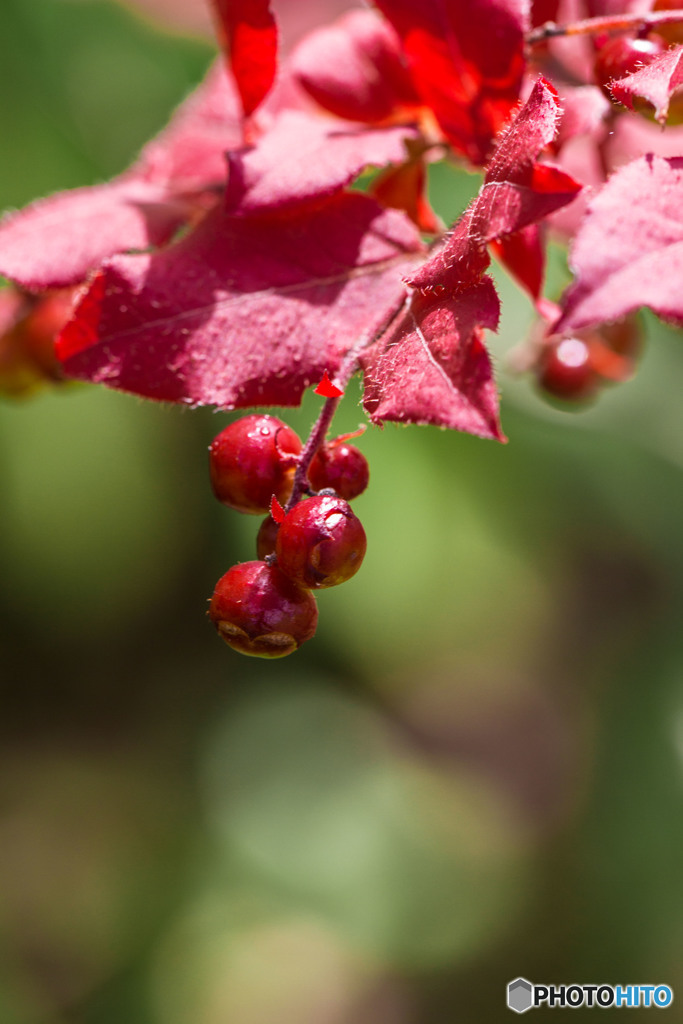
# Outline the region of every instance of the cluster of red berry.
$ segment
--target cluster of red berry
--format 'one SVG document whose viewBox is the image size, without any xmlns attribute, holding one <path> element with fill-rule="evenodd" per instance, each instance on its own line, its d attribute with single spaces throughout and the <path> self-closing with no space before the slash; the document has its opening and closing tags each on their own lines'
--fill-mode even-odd
<svg viewBox="0 0 683 1024">
<path fill-rule="evenodd" d="M 301 498 L 293 489 L 304 456 L 301 440 L 291 428 L 274 416 L 253 414 L 234 422 L 217 435 L 209 448 L 211 484 L 218 501 L 241 512 L 262 515 L 270 510 L 260 527 L 257 539 L 258 559 L 233 566 L 216 584 L 208 614 L 224 641 L 237 651 L 249 655 L 272 658 L 288 655 L 315 634 L 318 616 L 317 604 L 312 591 L 345 582 L 359 570 L 367 547 L 364 528 L 348 503 L 367 487 L 369 475 L 367 460 L 345 435 L 320 445 L 306 468 L 306 477 Z"/>
</svg>

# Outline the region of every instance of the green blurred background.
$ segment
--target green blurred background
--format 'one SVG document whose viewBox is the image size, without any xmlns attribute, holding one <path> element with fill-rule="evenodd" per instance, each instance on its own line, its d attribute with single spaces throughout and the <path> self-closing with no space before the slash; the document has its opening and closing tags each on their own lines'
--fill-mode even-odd
<svg viewBox="0 0 683 1024">
<path fill-rule="evenodd" d="M 504 321 L 496 340 L 507 447 L 425 427 L 370 429 L 360 443 L 371 464 L 371 489 L 355 503 L 370 539 L 364 570 L 346 586 L 321 594 L 319 635 L 298 654 L 275 664 L 238 657 L 219 641 L 205 619 L 206 598 L 231 563 L 252 558 L 258 521 L 218 507 L 208 487 L 206 447 L 226 416 L 161 407 L 94 387 L 70 386 L 0 406 L 0 677 L 0 1022 L 8 1024 L 440 1024 L 504 1020 L 505 983 L 519 974 L 538 982 L 669 983 L 683 997 L 683 642 L 683 353 L 678 335 L 647 316 L 648 342 L 639 375 L 578 415 L 556 411 L 502 369 L 502 355 L 524 337 L 533 318 L 524 297 L 501 275 Z M 202 74 L 214 52 L 207 41 L 167 32 L 108 0 L 3 0 L 0 39 L 0 207 L 14 207 L 58 189 L 104 180 L 122 169 Z M 471 176 L 437 168 L 432 181 L 435 206 L 447 218 L 456 217 L 478 184 Z M 305 435 L 319 408 L 315 396 L 285 417 Z M 352 393 L 339 413 L 339 430 L 355 428 L 364 418 Z M 562 257 L 551 268 L 555 289 L 563 283 Z M 667 1019 L 683 1020 L 676 1002 Z"/>
</svg>

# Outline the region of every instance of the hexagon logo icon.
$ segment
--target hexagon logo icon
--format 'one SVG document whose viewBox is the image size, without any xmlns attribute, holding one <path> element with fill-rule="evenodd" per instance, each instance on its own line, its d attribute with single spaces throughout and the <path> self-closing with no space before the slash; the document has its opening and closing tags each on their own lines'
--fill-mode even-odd
<svg viewBox="0 0 683 1024">
<path fill-rule="evenodd" d="M 507 1004 L 508 1008 L 520 1014 L 525 1012 L 531 1008 L 533 1004 L 533 986 L 529 981 L 523 978 L 518 978 L 508 984 L 507 991 Z"/>
</svg>

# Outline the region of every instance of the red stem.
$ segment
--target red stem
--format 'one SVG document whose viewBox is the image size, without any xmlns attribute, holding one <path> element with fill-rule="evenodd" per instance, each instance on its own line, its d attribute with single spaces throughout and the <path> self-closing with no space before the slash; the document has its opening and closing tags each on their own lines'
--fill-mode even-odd
<svg viewBox="0 0 683 1024">
<path fill-rule="evenodd" d="M 526 38 L 528 44 L 533 45 L 555 37 L 565 36 L 589 35 L 613 32 L 620 32 L 643 28 L 649 29 L 661 24 L 683 22 L 683 9 L 677 10 L 659 11 L 640 14 L 625 14 L 585 19 L 563 25 L 559 25 L 550 21 L 532 30 Z"/>
<path fill-rule="evenodd" d="M 299 458 L 294 480 L 292 493 L 284 511 L 289 512 L 300 499 L 302 495 L 308 488 L 308 470 L 313 457 L 324 440 L 342 396 L 327 398 L 317 419 L 313 426 Z M 410 296 L 401 300 L 400 306 L 395 307 L 377 329 L 362 335 L 346 355 L 336 375 L 330 381 L 343 391 L 354 374 L 359 368 L 359 356 L 361 352 L 384 333 L 410 302 Z"/>
<path fill-rule="evenodd" d="M 308 487 L 307 475 L 310 464 L 316 452 L 324 440 L 341 397 L 337 396 L 326 399 L 320 414 L 313 427 L 299 458 L 294 480 L 292 493 L 285 508 L 285 512 L 289 512 L 299 500 Z"/>
</svg>

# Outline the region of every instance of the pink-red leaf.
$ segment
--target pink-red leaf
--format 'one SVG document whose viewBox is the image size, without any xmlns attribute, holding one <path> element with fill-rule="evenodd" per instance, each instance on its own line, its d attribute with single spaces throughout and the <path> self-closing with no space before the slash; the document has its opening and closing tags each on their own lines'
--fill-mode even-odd
<svg viewBox="0 0 683 1024">
<path fill-rule="evenodd" d="M 520 230 L 526 226 L 536 222 L 571 202 L 582 188 L 568 173 L 556 167 L 539 164 L 532 168 L 528 176 L 519 176 L 518 180 L 491 182 L 486 181 L 478 199 L 473 220 L 473 231 L 488 241 Z"/>
<path fill-rule="evenodd" d="M 228 56 L 230 66 L 237 86 L 245 116 L 250 116 L 267 95 L 274 81 L 277 69 L 277 55 L 278 37 L 276 23 L 268 0 L 211 0 L 217 16 L 219 39 Z"/>
<path fill-rule="evenodd" d="M 512 275 L 529 293 L 535 301 L 540 298 L 545 270 L 545 249 L 544 240 L 537 224 L 531 224 L 517 232 L 503 237 L 490 243 L 491 250 Z"/>
<path fill-rule="evenodd" d="M 398 32 L 409 64 L 415 86 L 424 104 L 430 107 L 451 145 L 475 163 L 482 164 L 488 155 L 493 139 L 504 125 L 519 97 L 524 69 L 524 36 L 529 20 L 529 0 L 435 0 L 376 0 L 376 4 Z"/>
<path fill-rule="evenodd" d="M 450 292 L 469 285 L 480 279 L 489 262 L 486 243 L 517 232 L 570 202 L 581 188 L 569 175 L 557 168 L 536 162 L 537 155 L 552 139 L 556 128 L 559 108 L 556 93 L 540 78 L 525 105 L 502 137 L 486 173 L 482 189 L 441 249 L 409 280 L 412 285 L 424 292 L 434 289 Z"/>
<path fill-rule="evenodd" d="M 261 404 L 297 405 L 305 388 L 320 380 L 326 369 L 334 375 L 347 351 L 366 335 L 372 336 L 404 301 L 405 287 L 400 277 L 423 249 L 419 237 L 409 221 L 396 211 L 384 211 L 365 195 L 340 193 L 320 209 L 308 209 L 291 218 L 231 217 L 222 206 L 211 212 L 193 233 L 174 246 L 154 254 L 114 258 L 95 278 L 57 344 L 67 374 L 161 400 L 235 408 Z"/>
<path fill-rule="evenodd" d="M 542 80 L 538 81 L 525 105 L 501 139 L 480 192 L 439 251 L 408 279 L 417 292 L 400 320 L 361 358 L 366 377 L 365 406 L 373 421 L 392 420 L 436 424 L 504 441 L 498 418 L 498 399 L 489 358 L 484 345 L 482 328 L 496 329 L 500 307 L 491 279 L 483 275 L 490 261 L 486 243 L 522 232 L 551 211 L 570 201 L 579 189 L 575 182 L 561 171 L 536 162 L 539 153 L 553 138 L 558 116 L 557 94 Z M 521 269 L 532 292 L 540 291 L 540 269 L 523 265 Z M 526 239 L 533 250 L 534 239 Z"/>
<path fill-rule="evenodd" d="M 591 201 L 571 251 L 570 262 L 576 279 L 563 300 L 564 313 L 555 330 L 564 331 L 618 319 L 642 306 L 647 306 L 666 319 L 683 325 L 683 158 L 667 159 L 649 155 L 627 165 L 615 173 Z"/>
<path fill-rule="evenodd" d="M 188 208 L 180 202 L 165 201 L 166 193 L 155 186 L 132 180 L 105 185 L 75 189 L 38 201 L 19 213 L 8 216 L 0 225 L 0 273 L 30 290 L 64 287 L 82 281 L 90 270 L 108 256 L 123 249 L 143 249 L 166 242 L 188 217 Z"/>
<path fill-rule="evenodd" d="M 377 129 L 341 127 L 338 122 L 300 112 L 284 112 L 277 118 L 271 131 L 262 137 L 254 148 L 230 155 L 230 173 L 227 194 L 227 205 L 232 213 L 243 215 L 282 213 L 310 203 L 318 204 L 352 181 L 366 166 L 399 163 L 407 158 L 406 140 L 415 137 L 415 129 L 404 127 Z"/>
<path fill-rule="evenodd" d="M 354 10 L 348 12 L 331 25 L 316 30 L 305 37 L 291 56 L 290 70 L 307 91 L 321 106 L 342 118 L 376 124 L 390 119 L 405 118 L 420 102 L 406 67 L 398 36 L 391 26 L 373 11 Z"/>
<path fill-rule="evenodd" d="M 483 188 L 475 204 L 472 222 L 473 231 L 488 241 L 518 231 L 566 205 L 577 195 L 581 187 L 572 177 L 557 167 L 537 162 L 537 157 L 555 136 L 559 117 L 559 102 L 555 91 L 544 79 L 538 79 L 527 101 L 501 139 L 486 171 Z"/>
<path fill-rule="evenodd" d="M 489 265 L 490 259 L 486 246 L 486 239 L 472 232 L 472 220 L 477 200 L 473 203 L 464 213 L 451 230 L 445 242 L 428 261 L 416 270 L 407 281 L 423 295 L 432 294 L 438 296 L 454 294 L 479 281 Z"/>
<path fill-rule="evenodd" d="M 498 397 L 489 356 L 484 344 L 482 327 L 496 329 L 499 315 L 498 300 L 490 278 L 486 278 L 454 297 L 435 302 L 416 297 L 394 326 L 361 357 L 365 382 L 364 406 L 373 422 L 391 421 L 436 425 L 464 431 L 481 437 L 504 440 L 498 417 Z"/>
<path fill-rule="evenodd" d="M 670 100 L 673 94 L 683 87 L 683 44 L 671 48 L 653 59 L 650 63 L 621 79 L 610 83 L 610 88 L 615 99 L 633 109 L 635 98 L 641 97 L 649 102 L 655 109 L 655 116 L 660 123 L 664 123 L 668 117 Z"/>
<path fill-rule="evenodd" d="M 32 291 L 79 284 L 104 259 L 116 253 L 164 244 L 179 227 L 217 200 L 210 191 L 226 179 L 225 149 L 240 143 L 235 96 L 223 69 L 214 68 L 193 95 L 180 107 L 165 130 L 146 146 L 135 165 L 127 173 L 107 184 L 76 189 L 51 196 L 5 218 L 0 225 L 0 273 Z"/>
<path fill-rule="evenodd" d="M 560 114 L 558 93 L 546 79 L 539 77 L 525 102 L 500 138 L 485 171 L 485 183 L 512 181 L 519 184 L 528 184 L 539 155 L 555 136 Z"/>
</svg>

